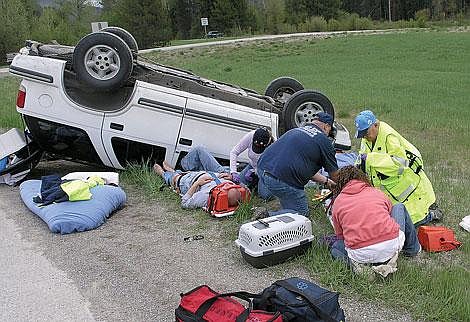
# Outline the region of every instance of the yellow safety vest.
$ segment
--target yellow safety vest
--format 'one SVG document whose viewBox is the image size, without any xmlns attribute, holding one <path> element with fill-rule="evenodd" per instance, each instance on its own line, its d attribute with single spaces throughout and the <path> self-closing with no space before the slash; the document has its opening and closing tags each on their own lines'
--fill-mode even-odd
<svg viewBox="0 0 470 322">
<path fill-rule="evenodd" d="M 63 183 L 61 187 L 64 191 L 69 197 L 69 201 L 75 201 L 90 200 L 92 196 L 89 189 L 97 185 L 102 185 L 106 182 L 101 178 L 96 176 L 92 176 L 86 180 L 74 180 Z"/>
<path fill-rule="evenodd" d="M 428 213 L 430 205 L 435 202 L 435 195 L 432 186 L 423 169 L 423 162 L 420 152 L 409 142 L 390 126 L 384 122 L 380 120 L 378 134 L 375 144 L 364 138 L 361 141 L 360 153 L 367 153 L 366 165 L 366 171 L 373 185 L 379 188 L 389 197 L 393 204 L 403 203 L 406 207 L 414 224 L 426 217 Z"/>
</svg>

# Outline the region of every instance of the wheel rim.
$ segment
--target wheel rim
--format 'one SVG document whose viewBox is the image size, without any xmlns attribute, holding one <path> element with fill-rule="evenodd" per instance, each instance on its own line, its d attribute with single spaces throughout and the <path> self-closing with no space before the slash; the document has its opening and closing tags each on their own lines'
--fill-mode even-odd
<svg viewBox="0 0 470 322">
<path fill-rule="evenodd" d="M 86 70 L 90 75 L 96 79 L 101 80 L 108 80 L 112 78 L 119 72 L 121 63 L 118 52 L 114 49 L 108 46 L 104 45 L 97 45 L 92 47 L 87 51 L 84 59 L 84 63 Z"/>
<path fill-rule="evenodd" d="M 295 90 L 289 87 L 281 87 L 275 92 L 274 97 L 275 100 L 284 104 L 285 104 L 290 97 L 295 93 Z"/>
<path fill-rule="evenodd" d="M 301 127 L 307 124 L 312 122 L 317 113 L 321 112 L 325 111 L 324 110 L 321 105 L 315 102 L 303 102 L 297 109 L 295 115 L 295 122 L 297 126 L 297 127 Z"/>
</svg>

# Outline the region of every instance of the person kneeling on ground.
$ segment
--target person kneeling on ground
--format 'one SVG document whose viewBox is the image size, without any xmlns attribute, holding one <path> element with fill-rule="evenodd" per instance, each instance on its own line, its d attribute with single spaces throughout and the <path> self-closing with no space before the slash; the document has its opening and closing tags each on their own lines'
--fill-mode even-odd
<svg viewBox="0 0 470 322">
<path fill-rule="evenodd" d="M 258 186 L 258 192 L 261 198 L 268 199 L 274 196 L 279 199 L 282 209 L 289 209 L 302 215 L 309 216 L 308 203 L 304 188 L 310 179 L 326 185 L 330 188 L 334 185 L 335 176 L 338 168 L 335 157 L 335 151 L 328 137 L 333 125 L 333 117 L 325 112 L 320 112 L 315 117 L 312 123 L 299 128 L 295 128 L 288 131 L 266 149 L 259 159 L 257 166 L 257 171 L 259 179 Z M 324 167 L 332 179 L 326 178 L 317 172 Z M 273 212 L 268 214 L 276 216 L 277 212 Z"/>
<path fill-rule="evenodd" d="M 154 165 L 154 171 L 164 179 L 165 183 L 172 187 L 174 190 L 182 196 L 181 204 L 183 208 L 200 208 L 207 207 L 207 203 L 210 192 L 217 184 L 213 176 L 217 176 L 221 182 L 230 181 L 230 174 L 226 173 L 212 173 L 204 171 L 191 171 L 187 172 L 175 171 L 165 160 L 163 163 L 163 168 L 157 164 Z M 238 205 L 242 198 L 240 191 L 236 188 L 231 188 L 227 193 L 229 206 L 233 207 Z"/>
<path fill-rule="evenodd" d="M 442 220 L 443 214 L 442 210 L 437 206 L 435 194 L 431 183 L 424 170 L 423 159 L 418 149 L 384 121 L 379 121 L 371 110 L 364 110 L 358 114 L 355 120 L 356 128 L 356 138 L 361 138 L 360 158 L 358 162 L 369 177 L 373 186 L 378 187 L 387 195 L 394 204 L 400 202 L 405 205 L 416 228 L 435 220 Z"/>
<path fill-rule="evenodd" d="M 274 139 L 269 131 L 264 128 L 259 128 L 249 132 L 234 146 L 230 152 L 230 172 L 232 177 L 232 181 L 236 183 L 241 183 L 245 185 L 253 191 L 255 191 L 258 185 L 257 167 L 257 163 L 260 157 L 266 148 L 274 142 Z M 239 174 L 237 171 L 237 158 L 243 151 L 247 151 L 249 162 Z"/>
<path fill-rule="evenodd" d="M 353 267 L 357 264 L 383 264 L 395 257 L 400 250 L 406 256 L 416 256 L 421 249 L 413 223 L 404 205 L 399 203 L 394 206 L 386 195 L 372 186 L 366 174 L 354 166 L 348 166 L 339 170 L 336 185 L 333 189 L 336 198 L 333 205 L 333 221 L 334 229 L 337 239 L 332 245 L 330 250 L 333 257 L 344 262 Z"/>
</svg>

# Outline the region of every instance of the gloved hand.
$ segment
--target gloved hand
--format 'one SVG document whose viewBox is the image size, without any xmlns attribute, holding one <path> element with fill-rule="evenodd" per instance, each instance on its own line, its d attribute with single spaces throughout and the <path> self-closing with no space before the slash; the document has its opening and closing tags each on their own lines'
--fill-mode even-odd
<svg viewBox="0 0 470 322">
<path fill-rule="evenodd" d="M 232 179 L 233 182 L 237 184 L 241 183 L 240 182 L 240 177 L 238 173 L 234 172 L 235 173 L 231 173 Z"/>
<path fill-rule="evenodd" d="M 246 171 L 245 176 L 244 174 L 245 180 L 248 184 L 252 183 L 253 179 L 254 179 L 255 171 L 254 169 L 249 169 L 251 170 Z"/>
<path fill-rule="evenodd" d="M 367 154 L 363 153 L 364 154 L 360 154 L 360 158 L 361 162 L 359 166 L 360 169 L 364 172 L 366 172 L 366 164 Z"/>
</svg>

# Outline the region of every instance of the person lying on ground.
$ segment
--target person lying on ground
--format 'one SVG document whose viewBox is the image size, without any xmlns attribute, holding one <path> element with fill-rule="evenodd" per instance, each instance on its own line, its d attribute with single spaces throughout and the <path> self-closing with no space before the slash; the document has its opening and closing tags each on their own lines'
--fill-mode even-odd
<svg viewBox="0 0 470 322">
<path fill-rule="evenodd" d="M 219 178 L 220 182 L 230 181 L 230 174 L 226 173 L 212 173 L 205 171 L 191 171 L 187 172 L 175 171 L 165 160 L 163 163 L 163 167 L 157 164 L 154 165 L 154 171 L 164 179 L 165 183 L 172 187 L 174 190 L 182 196 L 181 204 L 183 208 L 202 208 L 207 207 L 207 203 L 210 191 L 217 185 L 213 175 Z M 232 188 L 227 191 L 229 207 L 233 207 L 238 205 L 242 198 L 240 191 L 236 188 Z"/>
<path fill-rule="evenodd" d="M 309 215 L 308 203 L 304 187 L 310 179 L 317 182 L 326 184 L 330 189 L 334 184 L 335 175 L 338 169 L 335 157 L 335 151 L 328 136 L 332 128 L 333 122 L 332 116 L 321 111 L 316 116 L 313 123 L 300 128 L 295 128 L 288 131 L 266 149 L 259 159 L 257 166 L 257 171 L 259 179 L 258 186 L 258 193 L 264 199 L 268 199 L 273 196 L 279 198 L 282 209 L 289 209 L 305 216 Z M 323 167 L 328 172 L 333 180 L 326 178 L 317 172 Z M 269 215 L 276 215 L 275 211 Z"/>
<path fill-rule="evenodd" d="M 236 183 L 241 183 L 247 186 L 251 189 L 256 188 L 258 181 L 258 177 L 256 173 L 257 167 L 257 163 L 261 155 L 264 151 L 274 140 L 270 132 L 264 128 L 259 128 L 246 134 L 232 149 L 230 153 L 230 172 L 232 177 L 232 181 Z M 237 158 L 243 151 L 247 151 L 249 162 L 243 170 L 239 174 L 237 170 Z"/>
<path fill-rule="evenodd" d="M 333 207 L 333 225 L 337 240 L 331 246 L 330 252 L 335 259 L 341 260 L 350 265 L 354 263 L 365 264 L 381 264 L 388 261 L 401 251 L 405 256 L 416 256 L 421 249 L 414 226 L 405 206 L 400 203 L 393 205 L 386 195 L 372 186 L 366 174 L 355 166 L 346 166 L 338 171 L 336 186 L 332 189 L 335 196 Z"/>
<path fill-rule="evenodd" d="M 371 110 L 366 110 L 359 113 L 354 121 L 357 129 L 356 138 L 361 138 L 360 157 L 360 164 L 362 168 L 368 175 L 373 187 L 380 187 L 394 204 L 403 203 L 406 207 L 416 227 L 427 223 L 433 220 L 440 220 L 444 214 L 435 203 L 436 199 L 432 185 L 424 171 L 422 157 L 418 149 L 409 142 L 388 124 L 378 120 Z"/>
<path fill-rule="evenodd" d="M 189 151 L 181 160 L 180 165 L 183 171 L 207 171 L 219 173 L 229 173 L 229 167 L 223 166 L 218 162 L 212 154 L 203 146 L 196 146 Z"/>
</svg>

